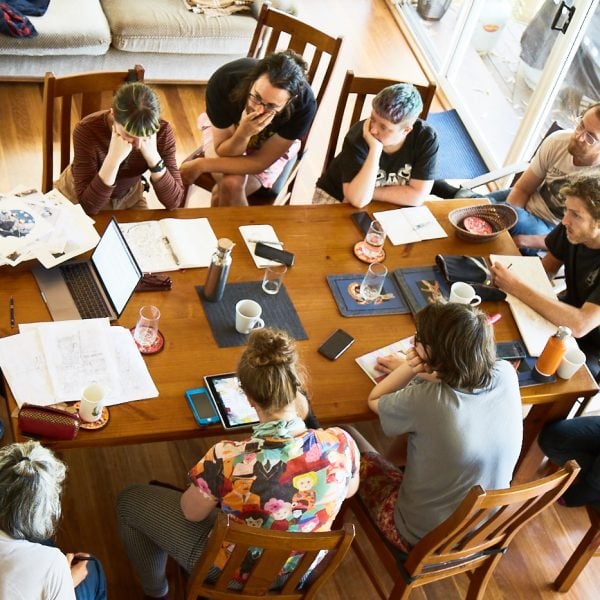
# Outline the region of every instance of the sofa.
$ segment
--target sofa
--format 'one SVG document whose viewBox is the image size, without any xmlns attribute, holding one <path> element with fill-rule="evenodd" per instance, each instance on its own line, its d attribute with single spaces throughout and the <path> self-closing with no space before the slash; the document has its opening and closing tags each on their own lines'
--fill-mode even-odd
<svg viewBox="0 0 600 600">
<path fill-rule="evenodd" d="M 256 24 L 256 6 L 250 11 L 240 12 L 230 15 L 208 16 L 188 11 L 183 0 L 51 0 L 47 11 L 42 17 L 29 17 L 39 34 L 34 38 L 15 38 L 0 34 L 0 80 L 41 81 L 48 70 L 60 75 L 86 71 L 126 69 L 140 63 L 145 69 L 145 78 L 147 82 L 190 83 L 205 82 L 219 66 L 236 58 L 246 55 Z"/>
</svg>

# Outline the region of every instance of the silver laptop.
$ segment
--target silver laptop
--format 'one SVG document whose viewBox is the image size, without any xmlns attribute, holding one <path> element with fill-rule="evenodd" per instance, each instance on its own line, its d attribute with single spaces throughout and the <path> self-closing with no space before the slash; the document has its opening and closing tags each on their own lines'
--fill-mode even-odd
<svg viewBox="0 0 600 600">
<path fill-rule="evenodd" d="M 89 260 L 65 263 L 51 269 L 46 269 L 40 265 L 32 270 L 43 297 L 54 321 L 62 320 L 109 317 L 111 321 L 118 319 L 125 308 L 136 286 L 142 277 L 142 273 L 122 233 L 116 220 L 112 218 Z"/>
</svg>

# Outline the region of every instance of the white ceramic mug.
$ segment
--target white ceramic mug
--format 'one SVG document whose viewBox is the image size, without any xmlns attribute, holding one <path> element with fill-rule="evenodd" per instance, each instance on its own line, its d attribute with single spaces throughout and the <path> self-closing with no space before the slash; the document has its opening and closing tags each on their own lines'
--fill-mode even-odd
<svg viewBox="0 0 600 600">
<path fill-rule="evenodd" d="M 236 329 L 239 333 L 248 334 L 252 329 L 264 327 L 264 321 L 260 317 L 263 308 L 254 300 L 246 299 L 238 301 L 236 305 L 235 323 Z"/>
<path fill-rule="evenodd" d="M 464 304 L 475 306 L 479 305 L 481 302 L 481 297 L 477 295 L 474 288 L 469 284 L 462 282 L 457 282 L 451 285 L 449 302 Z"/>
<path fill-rule="evenodd" d="M 79 410 L 79 415 L 82 420 L 90 423 L 98 420 L 101 416 L 106 393 L 104 388 L 99 384 L 95 383 L 87 386 L 82 390 L 81 399 Z"/>
<path fill-rule="evenodd" d="M 558 376 L 563 379 L 570 379 L 586 361 L 586 355 L 578 348 L 571 348 L 568 349 L 559 366 L 557 372 Z"/>
</svg>

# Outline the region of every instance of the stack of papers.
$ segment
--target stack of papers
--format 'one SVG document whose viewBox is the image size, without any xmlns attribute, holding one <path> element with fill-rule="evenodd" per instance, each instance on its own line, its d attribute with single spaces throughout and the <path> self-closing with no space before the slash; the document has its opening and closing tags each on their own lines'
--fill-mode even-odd
<svg viewBox="0 0 600 600">
<path fill-rule="evenodd" d="M 43 406 L 64 402 L 80 400 L 82 389 L 92 383 L 98 383 L 107 389 L 106 405 L 113 405 L 129 401 L 157 397 L 158 391 L 128 329 L 117 326 L 110 327 L 108 319 L 95 319 L 21 324 L 19 334 L 0 339 L 0 366 L 19 407 L 25 402 Z"/>
<path fill-rule="evenodd" d="M 447 237 L 446 233 L 428 207 L 424 206 L 417 207 L 409 207 L 374 213 L 374 217 L 382 223 L 385 232 L 389 239 L 393 245 L 405 244 L 427 240 Z"/>
<path fill-rule="evenodd" d="M 171 271 L 188 268 L 206 267 L 210 265 L 211 259 L 217 247 L 217 239 L 207 218 L 184 219 L 168 218 L 159 221 L 147 221 L 119 224 L 129 246 L 141 270 L 146 273 Z"/>
<path fill-rule="evenodd" d="M 99 237 L 94 227 L 94 222 L 83 210 L 80 205 L 73 204 L 55 189 L 44 195 L 34 190 L 29 190 L 0 196 L 0 265 L 15 266 L 24 261 L 38 259 L 44 267 L 50 268 L 94 248 L 98 242 Z"/>
</svg>

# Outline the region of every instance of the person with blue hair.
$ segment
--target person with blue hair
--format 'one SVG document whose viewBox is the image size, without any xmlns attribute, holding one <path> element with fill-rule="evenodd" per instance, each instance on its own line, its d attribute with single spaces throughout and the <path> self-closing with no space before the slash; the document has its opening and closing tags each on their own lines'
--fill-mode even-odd
<svg viewBox="0 0 600 600">
<path fill-rule="evenodd" d="M 360 208 L 366 206 L 372 199 L 403 206 L 417 206 L 422 204 L 432 189 L 435 173 L 438 142 L 435 130 L 418 117 L 423 108 L 422 99 L 417 89 L 412 84 L 400 83 L 383 88 L 374 98 L 370 117 L 354 124 L 346 134 L 341 152 L 335 157 L 326 171 L 317 182 L 312 204 L 327 204 L 344 201 Z"/>
</svg>

